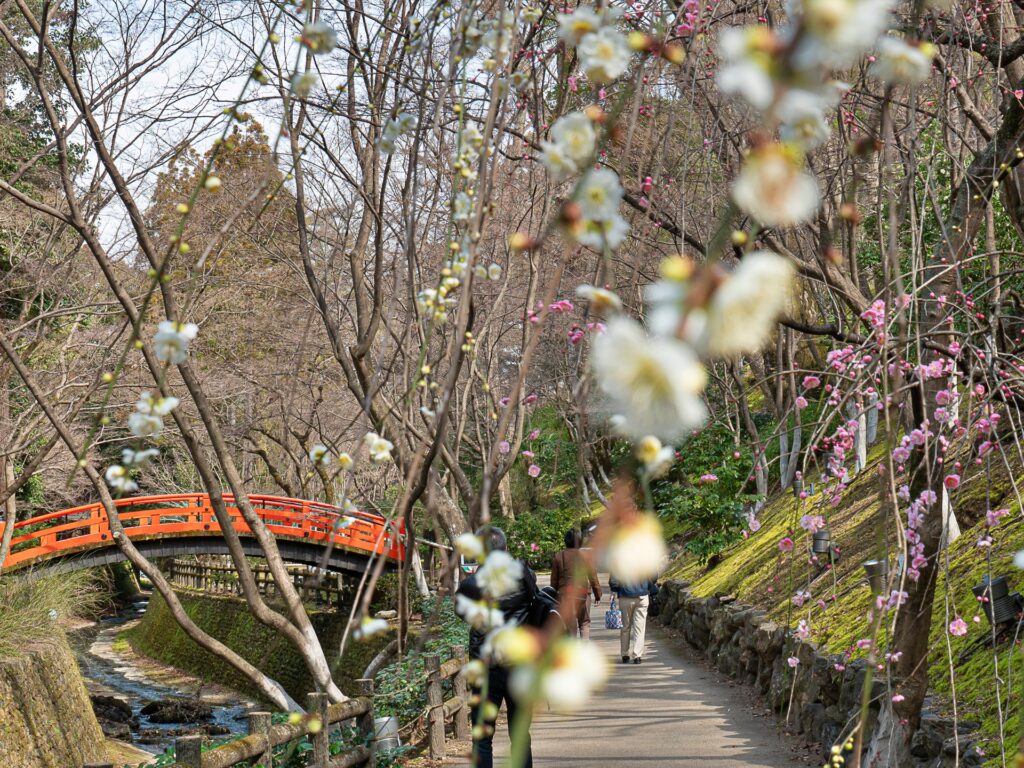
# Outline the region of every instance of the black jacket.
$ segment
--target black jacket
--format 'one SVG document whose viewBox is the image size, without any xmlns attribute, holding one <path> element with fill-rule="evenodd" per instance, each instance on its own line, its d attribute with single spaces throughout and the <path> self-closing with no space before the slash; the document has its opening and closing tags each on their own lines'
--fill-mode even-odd
<svg viewBox="0 0 1024 768">
<path fill-rule="evenodd" d="M 538 591 L 535 574 L 524 562 L 523 573 L 519 588 L 503 596 L 498 602 L 499 609 L 503 612 L 506 622 L 521 624 L 525 622 L 535 595 Z M 457 592 L 473 600 L 480 600 L 484 595 L 477 583 L 476 574 L 472 574 L 461 583 Z M 469 658 L 480 658 L 483 644 L 487 634 L 470 627 L 469 648 Z"/>
</svg>

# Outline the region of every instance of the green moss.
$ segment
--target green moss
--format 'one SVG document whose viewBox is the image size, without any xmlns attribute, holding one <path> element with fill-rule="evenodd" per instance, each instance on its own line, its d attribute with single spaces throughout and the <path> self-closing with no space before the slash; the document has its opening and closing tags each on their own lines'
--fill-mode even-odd
<svg viewBox="0 0 1024 768">
<path fill-rule="evenodd" d="M 299 702 L 315 687 L 310 674 L 294 646 L 274 630 L 256 621 L 244 601 L 236 598 L 209 595 L 182 591 L 179 596 L 186 612 L 200 628 L 219 640 L 279 683 Z M 119 642 L 128 642 L 135 651 L 181 669 L 209 681 L 222 684 L 258 699 L 259 691 L 241 674 L 225 662 L 199 646 L 180 628 L 161 597 L 154 595 L 141 622 L 119 635 Z M 345 693 L 356 694 L 354 681 L 359 678 L 368 663 L 390 639 L 384 634 L 364 643 L 348 642 L 344 656 L 339 659 L 338 650 L 347 615 L 324 611 L 312 611 L 310 618 L 334 671 L 334 680 Z"/>
<path fill-rule="evenodd" d="M 87 693 L 74 658 L 61 632 L 51 626 L 50 637 L 46 642 L 23 648 L 0 661 L 0 764 L 7 768 L 57 768 L 101 761 L 104 754 L 104 738 L 92 711 Z"/>
<path fill-rule="evenodd" d="M 761 511 L 761 530 L 725 551 L 721 560 L 702 567 L 692 557 L 680 556 L 669 567 L 666 577 L 687 580 L 698 597 L 726 593 L 767 610 L 771 617 L 793 627 L 802 618 L 810 620 L 812 639 L 828 652 L 862 656 L 855 643 L 870 634 L 869 617 L 873 599 L 863 577 L 863 561 L 883 556 L 896 540 L 891 518 L 886 522 L 879 506 L 878 465 L 887 449 L 883 441 L 873 447 L 867 468 L 854 480 L 840 505 L 834 508 L 818 494 L 801 502 L 789 494 L 777 496 Z M 992 467 L 990 475 L 963 457 L 963 483 L 951 500 L 963 534 L 945 552 L 941 563 L 931 630 L 930 680 L 936 705 L 961 719 L 979 722 L 982 745 L 992 765 L 1000 765 L 1000 740 L 1012 745 L 1018 738 L 1024 668 L 1020 650 L 1008 640 L 1000 640 L 993 649 L 991 630 L 970 589 L 988 575 L 1009 575 L 1012 589 L 1024 591 L 1024 577 L 1012 565 L 1013 555 L 1024 547 L 1024 521 L 1009 471 Z M 806 564 L 810 537 L 799 526 L 799 517 L 806 513 L 824 514 L 841 555 L 833 570 L 819 570 Z M 980 549 L 976 544 L 987 532 L 985 510 L 1006 507 L 1011 513 L 992 531 L 993 547 Z M 949 623 L 959 616 L 967 622 L 970 631 L 962 638 L 948 633 Z M 810 590 L 813 599 L 798 610 L 790 600 L 797 590 Z M 777 546 L 784 536 L 795 541 L 794 554 L 784 555 Z M 1004 718 L 1000 727 L 1000 702 Z"/>
</svg>

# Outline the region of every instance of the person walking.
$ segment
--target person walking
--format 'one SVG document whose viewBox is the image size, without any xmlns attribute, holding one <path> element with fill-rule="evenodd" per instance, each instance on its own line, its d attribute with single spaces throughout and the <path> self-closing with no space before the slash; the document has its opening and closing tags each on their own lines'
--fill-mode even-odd
<svg viewBox="0 0 1024 768">
<path fill-rule="evenodd" d="M 575 600 L 575 609 L 571 615 L 565 617 L 566 626 L 571 635 L 589 639 L 591 619 L 591 593 L 595 602 L 600 602 L 602 595 L 600 583 L 594 566 L 587 553 L 581 550 L 582 534 L 577 529 L 569 529 L 564 536 L 565 549 L 556 554 L 552 562 L 551 577 L 551 586 L 555 588 L 561 598 L 570 592 Z"/>
<path fill-rule="evenodd" d="M 657 596 L 658 586 L 654 580 L 647 580 L 638 584 L 622 584 L 612 577 L 609 584 L 611 592 L 617 596 L 622 616 L 622 626 L 620 630 L 620 647 L 622 663 L 640 664 L 644 655 L 645 645 L 646 622 L 650 602 Z"/>
<path fill-rule="evenodd" d="M 531 606 L 538 591 L 535 573 L 521 560 L 522 572 L 517 587 L 503 595 L 497 603 L 506 623 L 521 624 L 527 620 Z M 519 710 L 519 706 L 509 687 L 510 669 L 489 660 L 486 701 L 493 704 L 494 718 L 504 702 L 506 711 L 510 740 Z M 493 749 L 494 719 L 481 721 L 482 691 L 474 687 L 472 697 L 477 703 L 471 706 L 471 722 L 474 738 L 474 768 L 493 768 Z M 484 597 L 483 590 L 476 579 L 479 571 L 466 578 L 460 585 L 456 594 L 456 613 L 468 622 L 470 613 Z M 487 552 L 506 551 L 508 542 L 502 529 L 490 526 L 477 530 L 476 535 L 484 544 Z M 481 659 L 487 632 L 471 625 L 469 636 L 469 655 L 471 659 Z M 526 757 L 522 768 L 532 768 L 532 752 L 529 742 L 529 717 L 524 722 L 527 730 Z M 483 725 L 479 735 L 477 724 Z"/>
</svg>

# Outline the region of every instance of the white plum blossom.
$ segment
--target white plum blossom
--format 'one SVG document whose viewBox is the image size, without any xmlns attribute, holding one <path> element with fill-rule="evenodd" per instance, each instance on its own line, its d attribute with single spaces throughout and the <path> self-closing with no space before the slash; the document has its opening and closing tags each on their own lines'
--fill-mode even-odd
<svg viewBox="0 0 1024 768">
<path fill-rule="evenodd" d="M 771 60 L 769 53 L 776 41 L 771 31 L 763 27 L 728 27 L 719 34 L 718 47 L 721 63 L 716 77 L 718 86 L 722 93 L 741 97 L 758 110 L 767 110 L 774 100 L 775 86 L 770 72 Z"/>
<path fill-rule="evenodd" d="M 579 285 L 576 290 L 576 295 L 581 298 L 590 302 L 591 308 L 599 314 L 608 315 L 621 312 L 623 307 L 621 299 L 612 291 L 590 285 Z"/>
<path fill-rule="evenodd" d="M 587 702 L 595 691 L 604 685 L 608 677 L 608 663 L 604 655 L 597 646 L 589 641 L 561 636 L 553 645 L 550 652 L 550 664 L 540 667 L 525 665 L 515 668 L 510 679 L 510 687 L 516 696 L 528 700 L 533 689 L 538 689 L 540 700 L 545 702 L 556 712 L 572 712 L 580 710 Z"/>
<path fill-rule="evenodd" d="M 625 240 L 629 233 L 629 225 L 621 215 L 617 214 L 611 218 L 599 221 L 595 220 L 586 221 L 572 233 L 576 241 L 580 244 L 598 250 L 602 250 L 606 247 L 611 250 L 617 249 Z"/>
<path fill-rule="evenodd" d="M 485 20 L 481 25 L 486 29 L 483 39 L 484 45 L 491 49 L 495 58 L 504 57 L 509 51 L 511 42 L 515 33 L 515 19 L 512 13 L 505 11 L 501 11 L 498 18 Z"/>
<path fill-rule="evenodd" d="M 375 432 L 369 432 L 364 437 L 364 442 L 367 446 L 371 461 L 378 464 L 385 463 L 391 460 L 391 451 L 394 447 L 392 443 L 379 435 Z"/>
<path fill-rule="evenodd" d="M 540 143 L 541 153 L 540 159 L 543 164 L 556 180 L 563 179 L 575 173 L 578 169 L 576 164 L 569 156 L 563 147 L 556 143 L 544 140 Z"/>
<path fill-rule="evenodd" d="M 580 184 L 575 198 L 582 210 L 583 215 L 586 219 L 596 221 L 605 221 L 615 218 L 624 193 L 617 174 L 609 169 L 603 168 L 595 170 L 591 170 L 584 178 Z"/>
<path fill-rule="evenodd" d="M 559 26 L 559 37 L 566 42 L 574 46 L 579 44 L 584 36 L 598 31 L 602 25 L 602 19 L 591 6 L 579 6 L 571 13 L 560 13 L 556 16 Z"/>
<path fill-rule="evenodd" d="M 196 338 L 199 328 L 195 323 L 179 323 L 166 320 L 159 323 L 157 332 L 154 337 L 154 352 L 159 361 L 176 365 L 184 363 L 188 357 L 190 342 Z"/>
<path fill-rule="evenodd" d="M 463 533 L 456 538 L 454 542 L 454 546 L 457 552 L 464 557 L 473 560 L 478 560 L 483 557 L 485 549 L 480 538 L 474 534 L 470 533 Z"/>
<path fill-rule="evenodd" d="M 829 138 L 831 131 L 826 119 L 826 114 L 834 105 L 834 100 L 806 90 L 792 89 L 785 93 L 779 101 L 774 111 L 781 117 L 780 136 L 786 142 L 798 144 L 808 151 L 825 143 Z"/>
<path fill-rule="evenodd" d="M 714 293 L 708 306 L 700 345 L 713 356 L 728 357 L 760 350 L 772 334 L 778 315 L 783 311 L 791 292 L 795 271 L 792 264 L 783 257 L 768 251 L 756 251 L 746 255 Z"/>
<path fill-rule="evenodd" d="M 792 147 L 786 145 L 770 144 L 755 149 L 750 153 L 732 187 L 733 199 L 740 208 L 764 225 L 772 227 L 787 227 L 803 222 L 813 215 L 820 205 L 820 194 L 817 180 L 804 170 L 801 157 Z"/>
<path fill-rule="evenodd" d="M 176 397 L 164 397 L 154 398 L 148 391 L 143 391 L 140 395 L 135 407 L 135 411 L 129 415 L 128 424 L 130 431 L 136 436 L 142 438 L 157 437 L 162 433 L 164 426 L 162 417 L 169 414 L 180 403 Z"/>
<path fill-rule="evenodd" d="M 604 557 L 604 565 L 616 580 L 624 584 L 637 584 L 657 576 L 667 560 L 668 552 L 663 538 L 661 525 L 657 518 L 649 514 L 643 514 L 615 529 L 611 535 Z"/>
<path fill-rule="evenodd" d="M 321 54 L 328 53 L 336 47 L 338 38 L 335 30 L 329 25 L 323 22 L 317 22 L 304 25 L 300 41 L 305 45 L 315 54 Z"/>
<path fill-rule="evenodd" d="M 463 666 L 461 673 L 469 686 L 475 688 L 481 688 L 488 675 L 488 671 L 487 667 L 481 659 L 472 659 Z"/>
<path fill-rule="evenodd" d="M 462 129 L 461 136 L 461 142 L 464 147 L 470 147 L 477 148 L 482 145 L 484 138 L 483 134 L 476 125 L 470 124 Z"/>
<path fill-rule="evenodd" d="M 378 618 L 372 618 L 364 616 L 359 626 L 353 631 L 353 638 L 356 640 L 365 640 L 388 631 L 391 627 L 386 620 Z"/>
<path fill-rule="evenodd" d="M 581 66 L 591 80 L 600 84 L 610 83 L 624 73 L 630 64 L 631 51 L 625 37 L 612 27 L 604 27 L 597 31 L 584 35 L 577 48 Z"/>
<path fill-rule="evenodd" d="M 595 152 L 597 137 L 591 119 L 581 112 L 573 112 L 558 119 L 552 126 L 549 133 L 550 137 L 575 164 L 581 166 L 589 162 Z"/>
<path fill-rule="evenodd" d="M 296 72 L 293 76 L 290 82 L 290 91 L 297 97 L 301 99 L 308 97 L 318 82 L 317 76 L 312 72 Z"/>
<path fill-rule="evenodd" d="M 137 451 L 130 448 L 122 448 L 122 464 L 126 466 L 139 465 L 143 464 L 159 455 L 159 450 L 155 448 L 150 448 Z"/>
<path fill-rule="evenodd" d="M 394 152 L 397 139 L 403 135 L 415 130 L 418 124 L 418 120 L 416 116 L 410 113 L 401 113 L 387 123 L 378 142 L 378 146 L 384 154 L 390 154 Z"/>
<path fill-rule="evenodd" d="M 477 582 L 486 595 L 493 599 L 499 599 L 519 588 L 523 574 L 523 564 L 503 550 L 496 550 L 489 553 L 481 566 L 476 573 Z"/>
<path fill-rule="evenodd" d="M 314 465 L 327 466 L 330 462 L 330 458 L 329 449 L 322 444 L 317 444 L 313 445 L 309 450 L 309 456 L 310 460 Z"/>
<path fill-rule="evenodd" d="M 675 340 L 648 337 L 639 324 L 629 318 L 617 317 L 608 321 L 605 332 L 594 339 L 592 365 L 596 381 L 610 401 L 611 411 L 624 417 L 620 429 L 637 440 L 652 434 L 665 441 L 675 441 L 703 423 L 707 413 L 701 395 L 706 382 L 706 373 L 696 356 L 689 347 Z"/>
<path fill-rule="evenodd" d="M 163 420 L 160 416 L 153 414 L 134 412 L 128 416 L 128 426 L 133 435 L 140 438 L 152 438 L 159 437 L 162 432 L 164 427 Z"/>
<path fill-rule="evenodd" d="M 540 20 L 543 14 L 542 9 L 532 6 L 524 6 L 520 14 L 521 18 L 525 23 L 532 24 Z"/>
<path fill-rule="evenodd" d="M 492 631 L 486 638 L 481 650 L 483 658 L 488 659 L 503 666 L 510 667 L 532 663 L 536 659 L 541 649 L 536 633 L 520 625 L 507 624 Z"/>
<path fill-rule="evenodd" d="M 495 263 L 491 263 L 486 270 L 486 276 L 489 280 L 496 281 L 500 279 L 502 275 L 502 270 L 501 266 Z"/>
<path fill-rule="evenodd" d="M 147 391 L 142 391 L 136 404 L 136 410 L 141 413 L 148 414 L 153 414 L 162 417 L 171 413 L 179 404 L 178 398 L 172 397 L 163 397 L 155 398 Z"/>
<path fill-rule="evenodd" d="M 869 69 L 871 73 L 888 84 L 895 85 L 916 85 L 924 82 L 931 76 L 932 64 L 936 51 L 935 45 L 925 42 L 912 44 L 903 39 L 888 36 L 883 38 L 878 42 L 876 59 Z"/>
<path fill-rule="evenodd" d="M 796 60 L 800 67 L 809 69 L 820 67 L 839 69 L 855 64 L 892 22 L 893 0 L 803 0 L 802 5 L 806 31 L 798 46 Z"/>
<path fill-rule="evenodd" d="M 107 483 L 111 488 L 120 493 L 129 493 L 137 490 L 138 486 L 131 477 L 128 470 L 123 466 L 115 464 L 108 467 L 105 473 L 105 478 Z"/>
<path fill-rule="evenodd" d="M 649 478 L 656 479 L 668 471 L 675 459 L 675 450 L 670 446 L 663 446 L 661 441 L 653 435 L 648 435 L 639 441 L 636 446 L 635 453 L 639 461 L 643 464 L 645 473 Z"/>
<path fill-rule="evenodd" d="M 458 593 L 455 598 L 455 613 L 477 631 L 488 632 L 504 625 L 505 621 L 504 613 L 498 608 L 494 607 L 483 601 L 477 601 Z"/>
<path fill-rule="evenodd" d="M 455 221 L 463 222 L 468 220 L 472 213 L 472 199 L 464 192 L 459 192 L 455 197 L 453 203 L 453 217 Z"/>
</svg>

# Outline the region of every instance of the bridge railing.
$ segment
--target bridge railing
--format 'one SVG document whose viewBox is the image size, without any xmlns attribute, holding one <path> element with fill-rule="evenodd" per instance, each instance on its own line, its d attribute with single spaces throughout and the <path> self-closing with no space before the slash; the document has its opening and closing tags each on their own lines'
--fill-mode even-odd
<svg viewBox="0 0 1024 768">
<path fill-rule="evenodd" d="M 304 539 L 313 543 L 331 544 L 396 559 L 404 557 L 403 528 L 393 529 L 383 517 L 363 512 L 346 512 L 322 503 L 254 493 L 249 497 L 255 512 L 274 536 Z M 112 536 L 105 512 L 100 502 L 33 517 L 16 522 L 9 555 L 2 567 L 7 568 L 82 549 L 112 545 Z M 215 534 L 223 532 L 208 495 L 199 493 L 135 497 L 115 500 L 118 516 L 129 538 L 144 538 Z M 224 498 L 232 528 L 241 535 L 252 534 L 251 530 L 229 493 Z M 0 537 L 6 524 L 0 522 Z"/>
<path fill-rule="evenodd" d="M 164 566 L 164 572 L 168 579 L 178 587 L 218 594 L 241 595 L 241 585 L 236 568 L 230 563 L 202 562 L 175 558 Z M 312 566 L 300 566 L 288 565 L 292 583 L 304 599 L 313 601 L 318 605 L 336 606 L 340 609 L 344 607 L 352 591 L 340 573 L 320 570 Z M 258 590 L 262 595 L 271 596 L 276 590 L 276 583 L 269 568 L 263 565 L 255 565 L 250 568 Z"/>
<path fill-rule="evenodd" d="M 274 748 L 307 738 L 313 746 L 309 768 L 347 768 L 374 764 L 374 712 L 373 695 L 374 683 L 372 679 L 357 680 L 361 696 L 342 703 L 330 705 L 326 694 L 312 693 L 307 696 L 307 715 L 298 723 L 271 724 L 271 714 L 264 712 L 253 712 L 248 717 L 248 735 L 238 740 L 206 752 L 202 751 L 203 736 L 185 736 L 175 740 L 175 762 L 171 768 L 230 768 L 244 762 L 271 768 Z M 331 757 L 329 735 L 332 726 L 355 719 L 356 727 L 367 744 L 352 747 L 342 754 Z"/>
</svg>

